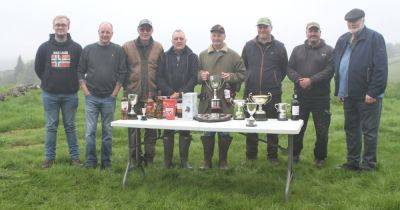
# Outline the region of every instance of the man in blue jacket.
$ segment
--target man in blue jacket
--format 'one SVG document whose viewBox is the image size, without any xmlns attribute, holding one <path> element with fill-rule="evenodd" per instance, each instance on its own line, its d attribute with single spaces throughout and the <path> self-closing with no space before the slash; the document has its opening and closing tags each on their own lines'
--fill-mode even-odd
<svg viewBox="0 0 400 210">
<path fill-rule="evenodd" d="M 376 153 L 383 94 L 386 88 L 388 71 L 388 62 L 384 38 L 381 34 L 368 28 L 364 25 L 365 17 L 365 12 L 359 9 L 354 9 L 346 14 L 345 18 L 349 31 L 338 39 L 334 52 L 335 76 L 335 94 L 343 103 L 345 122 L 345 126 L 347 149 L 347 162 L 340 167 L 350 170 L 372 170 L 376 169 L 377 163 Z M 361 158 L 362 143 L 361 141 L 362 133 L 364 138 L 364 151 Z"/>
</svg>

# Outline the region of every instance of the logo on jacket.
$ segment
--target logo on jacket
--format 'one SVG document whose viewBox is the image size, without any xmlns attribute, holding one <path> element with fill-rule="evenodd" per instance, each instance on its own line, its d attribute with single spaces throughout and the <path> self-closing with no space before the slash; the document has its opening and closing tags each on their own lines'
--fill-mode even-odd
<svg viewBox="0 0 400 210">
<path fill-rule="evenodd" d="M 51 56 L 51 67 L 56 68 L 69 68 L 70 66 L 71 59 L 69 54 L 68 51 L 53 51 L 52 55 Z"/>
<path fill-rule="evenodd" d="M 321 55 L 322 57 L 326 57 L 327 54 L 326 53 L 322 53 Z"/>
</svg>

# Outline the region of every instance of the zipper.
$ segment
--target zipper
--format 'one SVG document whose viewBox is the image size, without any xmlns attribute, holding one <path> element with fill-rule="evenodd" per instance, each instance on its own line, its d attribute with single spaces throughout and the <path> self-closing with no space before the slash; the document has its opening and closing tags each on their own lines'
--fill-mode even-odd
<svg viewBox="0 0 400 210">
<path fill-rule="evenodd" d="M 261 62 L 259 76 L 259 94 L 262 94 L 261 90 L 262 84 L 263 69 L 264 63 L 264 52 L 257 42 L 256 45 L 259 49 L 261 53 L 262 57 L 261 55 Z"/>
</svg>

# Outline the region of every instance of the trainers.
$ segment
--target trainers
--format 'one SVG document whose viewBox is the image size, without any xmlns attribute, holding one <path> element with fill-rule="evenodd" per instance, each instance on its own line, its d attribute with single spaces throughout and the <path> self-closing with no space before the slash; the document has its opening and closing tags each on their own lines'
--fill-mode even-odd
<svg viewBox="0 0 400 210">
<path fill-rule="evenodd" d="M 42 163 L 42 168 L 46 169 L 51 167 L 54 163 L 54 160 L 45 160 L 43 164 Z"/>
<path fill-rule="evenodd" d="M 356 165 L 347 163 L 343 163 L 345 164 L 340 165 L 336 168 L 341 169 L 352 171 L 360 171 L 360 167 Z"/>
<path fill-rule="evenodd" d="M 324 166 L 325 162 L 325 160 L 321 159 L 323 160 L 316 159 L 314 163 L 317 168 L 322 168 Z"/>
<path fill-rule="evenodd" d="M 82 165 L 80 160 L 78 159 L 73 159 L 72 161 L 71 159 L 71 164 L 72 166 L 81 167 Z"/>
<path fill-rule="evenodd" d="M 268 157 L 267 159 L 268 159 L 270 163 L 274 166 L 278 166 L 279 165 L 279 161 L 278 158 L 272 158 Z"/>
</svg>

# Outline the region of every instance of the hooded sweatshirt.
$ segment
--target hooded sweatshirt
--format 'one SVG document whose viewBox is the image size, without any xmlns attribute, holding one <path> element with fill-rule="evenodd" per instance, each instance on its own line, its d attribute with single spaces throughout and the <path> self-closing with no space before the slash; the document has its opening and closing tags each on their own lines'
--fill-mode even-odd
<svg viewBox="0 0 400 210">
<path fill-rule="evenodd" d="M 36 55 L 35 64 L 35 71 L 41 82 L 41 87 L 44 91 L 55 94 L 73 94 L 77 92 L 79 88 L 77 69 L 82 49 L 80 45 L 72 40 L 70 34 L 67 34 L 67 41 L 63 42 L 57 42 L 55 39 L 55 34 L 50 34 L 50 39 L 39 47 Z"/>
</svg>

